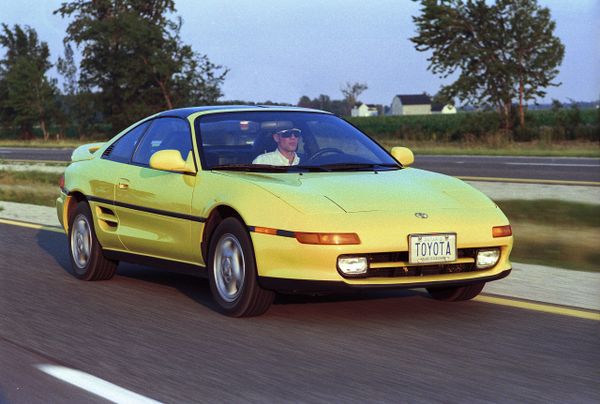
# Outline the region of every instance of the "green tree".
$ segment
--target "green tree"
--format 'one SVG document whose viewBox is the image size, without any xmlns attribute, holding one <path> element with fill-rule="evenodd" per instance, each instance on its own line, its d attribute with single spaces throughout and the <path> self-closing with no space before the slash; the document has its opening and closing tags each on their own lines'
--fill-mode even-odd
<svg viewBox="0 0 600 404">
<path fill-rule="evenodd" d="M 346 103 L 346 109 L 345 114 L 350 115 L 351 110 L 355 105 L 360 95 L 369 88 L 366 83 L 359 83 L 357 82 L 353 83 L 347 82 L 340 90 L 344 96 L 344 99 Z"/>
<path fill-rule="evenodd" d="M 65 44 L 64 58 L 60 57 L 57 63 L 57 70 L 64 77 L 63 84 L 62 107 L 64 120 L 63 131 L 66 131 L 68 125 L 74 127 L 80 139 L 84 138 L 91 132 L 95 118 L 96 112 L 96 105 L 95 101 L 98 97 L 87 88 L 83 87 L 79 84 L 79 79 L 78 68 L 74 58 L 74 52 L 70 44 Z"/>
<path fill-rule="evenodd" d="M 301 107 L 318 109 L 328 111 L 333 113 L 339 116 L 347 115 L 347 100 L 332 100 L 328 95 L 320 94 L 318 97 L 311 100 L 308 96 L 304 95 L 299 99 L 297 106 Z"/>
<path fill-rule="evenodd" d="M 564 56 L 564 47 L 559 38 L 554 35 L 555 24 L 552 20 L 549 9 L 538 5 L 536 0 L 498 0 L 492 4 L 483 0 L 421 0 L 421 14 L 413 19 L 417 28 L 417 35 L 411 39 L 418 51 L 431 52 L 429 70 L 443 78 L 458 74 L 458 78 L 451 84 L 443 86 L 440 93 L 449 101 L 456 97 L 462 101 L 478 106 L 493 106 L 502 114 L 504 128 L 509 129 L 513 126 L 511 117 L 513 100 L 519 99 L 519 120 L 522 127 L 525 123 L 523 103 L 546 95 L 545 88 L 560 85 L 553 82 L 558 73 L 558 68 Z"/>
<path fill-rule="evenodd" d="M 221 66 L 211 63 L 207 56 L 198 54 L 188 45 L 183 44 L 180 37 L 182 19 L 171 20 L 168 16 L 176 11 L 173 0 L 74 0 L 63 4 L 55 12 L 71 19 L 67 31 L 66 42 L 73 42 L 82 48 L 81 72 L 79 81 L 81 85 L 93 91 L 100 91 L 104 113 L 108 116 L 114 130 L 124 127 L 133 120 L 162 109 L 183 106 L 189 103 L 214 103 L 222 94 L 220 88 L 228 71 Z"/>
<path fill-rule="evenodd" d="M 552 99 L 551 108 L 554 114 L 557 114 L 563 107 L 562 103 L 557 99 Z"/>
<path fill-rule="evenodd" d="M 17 127 L 20 137 L 24 139 L 33 139 L 33 125 L 38 122 L 45 141 L 50 137 L 48 126 L 56 107 L 56 82 L 45 75 L 52 65 L 49 61 L 49 50 L 46 42 L 40 42 L 35 30 L 27 26 L 23 29 L 19 25 L 15 25 L 12 31 L 6 24 L 2 24 L 2 31 L 0 35 L 0 43 L 6 50 L 6 55 L 0 62 L 0 108 L 2 112 L 2 119 L 6 124 Z"/>
<path fill-rule="evenodd" d="M 313 105 L 311 100 L 309 96 L 303 95 L 299 100 L 297 104 L 297 106 L 305 108 L 313 108 Z"/>
</svg>

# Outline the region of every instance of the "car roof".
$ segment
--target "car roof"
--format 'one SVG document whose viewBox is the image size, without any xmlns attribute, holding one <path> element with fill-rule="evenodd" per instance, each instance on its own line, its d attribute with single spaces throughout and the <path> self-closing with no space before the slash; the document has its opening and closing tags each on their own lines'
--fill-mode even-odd
<svg viewBox="0 0 600 404">
<path fill-rule="evenodd" d="M 216 105 L 212 106 L 207 106 L 189 107 L 169 110 L 158 113 L 155 117 L 162 117 L 167 116 L 185 118 L 193 114 L 202 112 L 209 113 L 212 111 L 226 112 L 245 111 L 251 110 L 256 111 L 262 110 L 283 111 L 314 112 L 328 113 L 328 112 L 319 110 L 299 107 L 289 106 L 256 105 Z"/>
</svg>

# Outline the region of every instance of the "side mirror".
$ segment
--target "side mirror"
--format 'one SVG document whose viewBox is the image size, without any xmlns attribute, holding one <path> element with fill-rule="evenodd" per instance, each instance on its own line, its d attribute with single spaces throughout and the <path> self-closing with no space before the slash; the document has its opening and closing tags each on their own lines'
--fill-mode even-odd
<svg viewBox="0 0 600 404">
<path fill-rule="evenodd" d="M 414 155 L 412 151 L 408 148 L 404 147 L 393 147 L 391 150 L 391 154 L 402 166 L 406 167 L 411 165 L 414 161 Z"/>
<path fill-rule="evenodd" d="M 153 154 L 150 159 L 150 167 L 155 169 L 185 173 L 196 173 L 196 170 L 190 157 L 186 162 L 182 157 L 178 150 L 162 150 Z"/>
</svg>

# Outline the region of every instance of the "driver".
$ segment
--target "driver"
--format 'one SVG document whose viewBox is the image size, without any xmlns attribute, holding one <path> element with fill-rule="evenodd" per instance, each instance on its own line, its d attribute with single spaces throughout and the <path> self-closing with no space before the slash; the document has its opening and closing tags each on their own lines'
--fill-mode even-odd
<svg viewBox="0 0 600 404">
<path fill-rule="evenodd" d="M 275 151 L 262 154 L 258 156 L 253 160 L 252 164 L 261 164 L 279 166 L 284 166 L 299 165 L 300 159 L 296 152 L 298 145 L 298 141 L 301 134 L 301 130 L 296 128 L 291 128 L 278 131 L 273 134 L 273 139 L 277 144 L 277 148 Z"/>
</svg>

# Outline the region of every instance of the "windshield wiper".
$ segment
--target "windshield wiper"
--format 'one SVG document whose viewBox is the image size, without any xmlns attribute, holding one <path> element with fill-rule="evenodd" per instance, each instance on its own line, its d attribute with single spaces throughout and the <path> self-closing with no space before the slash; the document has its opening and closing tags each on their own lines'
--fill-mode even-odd
<svg viewBox="0 0 600 404">
<path fill-rule="evenodd" d="M 278 166 L 259 164 L 223 164 L 211 167 L 211 170 L 220 170 L 243 171 L 250 172 L 254 171 L 259 172 L 287 172 L 288 166 Z"/>
<path fill-rule="evenodd" d="M 392 170 L 399 169 L 400 166 L 393 164 L 364 163 L 363 163 L 333 163 L 320 166 L 325 169 L 331 171 L 344 171 L 348 170 L 353 171 L 369 171 L 373 170 L 377 171 L 382 170 Z"/>
<path fill-rule="evenodd" d="M 328 172 L 332 170 L 322 166 L 313 166 L 301 165 L 297 165 L 295 166 L 289 166 L 287 167 L 289 172 Z"/>
<path fill-rule="evenodd" d="M 331 164 L 316 166 L 301 165 L 283 166 L 259 164 L 224 164 L 211 167 L 212 170 L 225 170 L 251 172 L 292 172 L 296 173 L 301 172 L 327 172 L 345 170 L 369 170 L 378 169 L 384 167 L 391 167 L 398 168 L 397 166 L 389 164 L 380 164 L 362 163 L 358 164 L 354 163 L 337 163 L 335 164 Z"/>
</svg>

